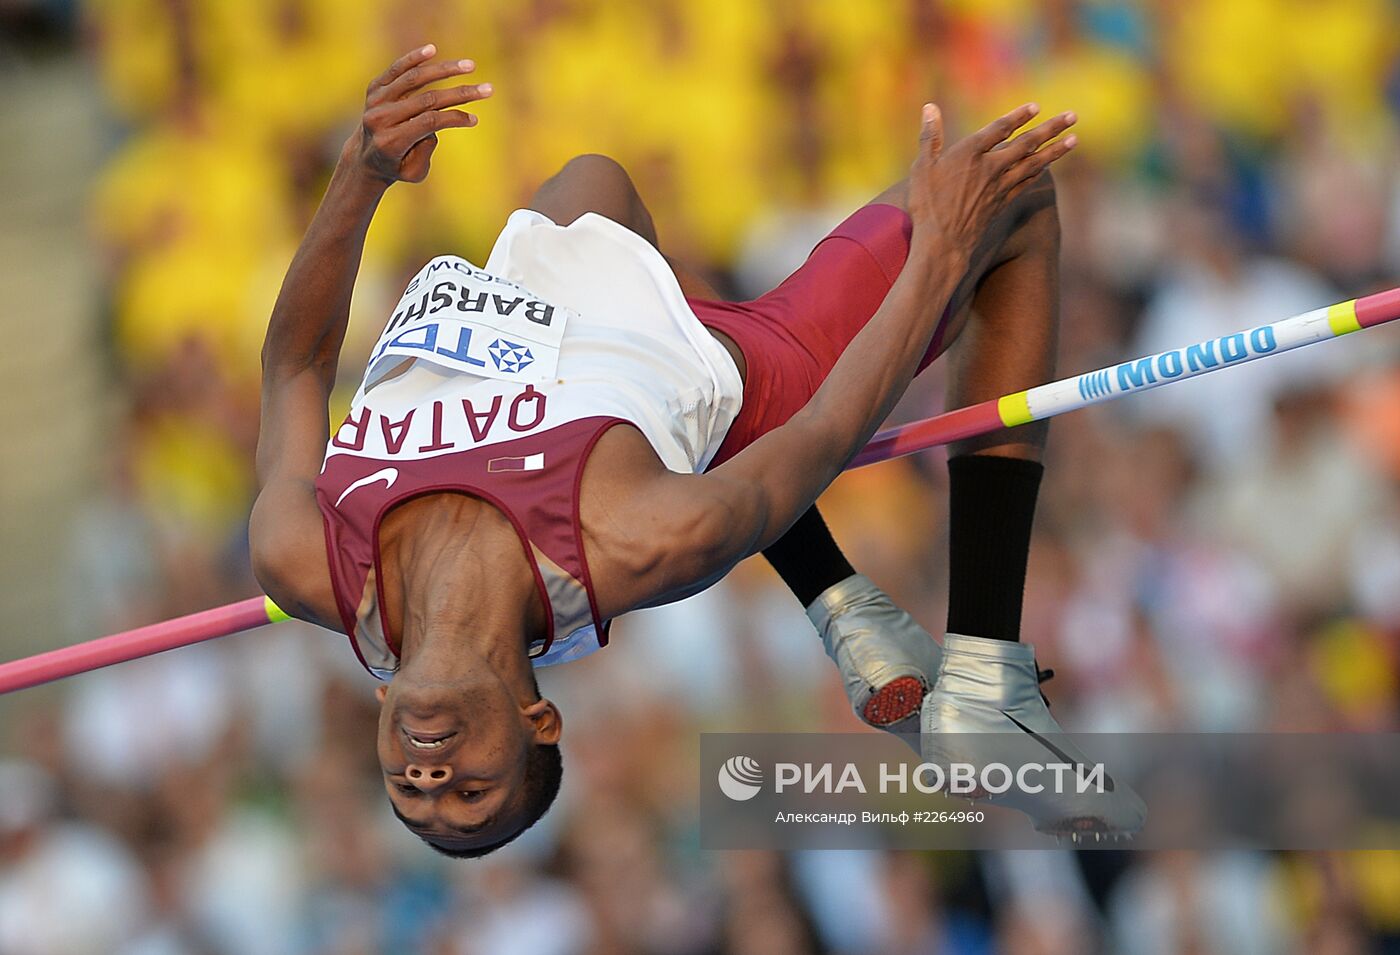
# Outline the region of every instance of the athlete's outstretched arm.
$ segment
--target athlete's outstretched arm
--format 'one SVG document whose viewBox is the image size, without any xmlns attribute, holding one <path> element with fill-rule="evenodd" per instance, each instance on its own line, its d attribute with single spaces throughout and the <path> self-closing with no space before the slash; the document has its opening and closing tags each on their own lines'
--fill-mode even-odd
<svg viewBox="0 0 1400 955">
<path fill-rule="evenodd" d="M 426 177 L 439 129 L 475 126 L 475 116 L 453 108 L 491 95 L 489 83 L 425 91 L 427 84 L 472 71 L 471 61 L 429 62 L 436 49 L 429 45 L 402 56 L 369 85 L 361 125 L 346 143 L 324 197 L 289 268 L 271 316 L 262 354 L 263 374 L 261 424 L 256 460 L 260 490 L 250 523 L 250 540 L 255 574 L 267 593 L 287 612 L 310 620 L 335 621 L 319 514 L 312 488 L 329 435 L 328 404 L 368 227 L 384 191 L 396 181 L 418 182 Z"/>
<path fill-rule="evenodd" d="M 926 107 L 918 156 L 911 170 L 909 208 L 913 229 L 907 262 L 876 313 L 854 338 L 810 401 L 796 415 L 711 472 L 685 479 L 673 504 L 674 567 L 668 568 L 666 591 L 682 577 L 698 582 L 715 579 L 740 559 L 766 547 L 788 528 L 844 468 L 889 414 L 915 373 L 944 308 L 967 269 L 970 258 L 991 221 L 1044 170 L 1073 147 L 1074 137 L 1053 141 L 1074 122 L 1071 114 L 1060 114 L 1008 142 L 1009 135 L 1036 115 L 1030 104 L 1007 114 L 973 135 L 943 150 L 941 119 L 935 107 Z"/>
</svg>

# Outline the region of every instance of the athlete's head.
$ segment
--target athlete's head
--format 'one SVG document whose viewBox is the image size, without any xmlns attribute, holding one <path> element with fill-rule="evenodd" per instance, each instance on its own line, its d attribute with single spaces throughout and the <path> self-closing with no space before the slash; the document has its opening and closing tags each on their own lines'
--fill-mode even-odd
<svg viewBox="0 0 1400 955">
<path fill-rule="evenodd" d="M 523 679 L 509 679 L 468 649 L 459 647 L 449 673 L 424 673 L 422 667 L 403 666 L 390 683 L 379 687 L 380 713 L 377 748 L 386 788 L 395 813 L 411 831 L 445 854 L 468 858 L 483 855 L 509 842 L 543 816 L 558 793 L 562 772 L 558 743 L 563 724 L 555 704 L 541 697 L 532 672 Z"/>
</svg>

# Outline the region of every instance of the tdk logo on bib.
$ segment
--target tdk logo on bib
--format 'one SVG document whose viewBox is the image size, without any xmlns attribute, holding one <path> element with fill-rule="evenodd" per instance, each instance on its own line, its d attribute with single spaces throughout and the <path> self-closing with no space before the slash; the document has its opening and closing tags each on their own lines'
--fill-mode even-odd
<svg viewBox="0 0 1400 955">
<path fill-rule="evenodd" d="M 546 302 L 519 285 L 478 269 L 457 256 L 433 258 L 410 283 L 373 351 L 365 381 L 366 390 L 406 359 L 424 360 L 454 371 L 507 381 L 534 381 L 554 376 L 564 330 L 571 312 Z"/>
<path fill-rule="evenodd" d="M 533 356 L 530 349 L 526 346 L 498 338 L 489 346 L 488 351 L 499 370 L 511 373 L 518 373 L 534 362 Z"/>
</svg>

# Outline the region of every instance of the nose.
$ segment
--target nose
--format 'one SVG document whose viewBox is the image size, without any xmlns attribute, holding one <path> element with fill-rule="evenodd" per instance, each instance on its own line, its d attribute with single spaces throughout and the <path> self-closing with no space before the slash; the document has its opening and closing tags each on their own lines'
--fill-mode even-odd
<svg viewBox="0 0 1400 955">
<path fill-rule="evenodd" d="M 421 766 L 414 764 L 408 764 L 405 773 L 410 783 L 425 793 L 432 793 L 451 783 L 452 773 L 448 768 L 440 766 Z"/>
</svg>

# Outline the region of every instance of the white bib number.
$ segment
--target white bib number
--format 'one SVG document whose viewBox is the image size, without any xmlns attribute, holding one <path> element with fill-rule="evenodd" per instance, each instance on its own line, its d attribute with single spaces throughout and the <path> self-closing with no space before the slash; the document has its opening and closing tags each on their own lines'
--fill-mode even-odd
<svg viewBox="0 0 1400 955">
<path fill-rule="evenodd" d="M 406 359 L 424 360 L 454 371 L 507 381 L 537 381 L 555 376 L 560 345 L 571 310 L 544 302 L 517 284 L 485 272 L 456 256 L 439 256 L 428 263 L 409 284 L 372 353 L 363 388 L 367 390 Z"/>
</svg>

